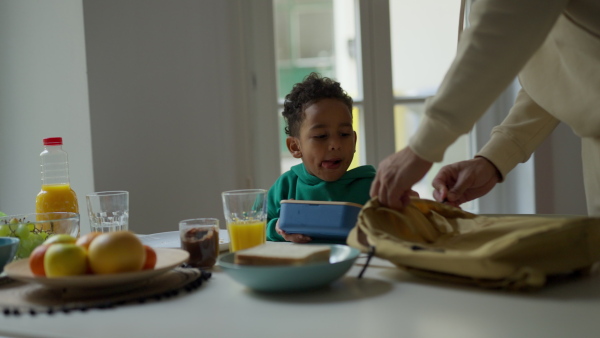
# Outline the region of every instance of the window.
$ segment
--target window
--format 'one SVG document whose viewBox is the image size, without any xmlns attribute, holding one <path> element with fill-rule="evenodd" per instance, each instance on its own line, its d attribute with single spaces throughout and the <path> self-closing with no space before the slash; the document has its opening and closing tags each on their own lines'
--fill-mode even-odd
<svg viewBox="0 0 600 338">
<path fill-rule="evenodd" d="M 382 159 L 404 146 L 421 118 L 425 98 L 434 93 L 455 52 L 460 19 L 459 6 L 463 3 L 467 14 L 472 0 L 423 0 L 424 4 L 400 0 L 254 0 L 242 3 L 245 9 L 242 13 L 248 20 L 246 46 L 252 56 L 249 60 L 254 78 L 259 77 L 258 85 L 251 81 L 251 87 L 257 98 L 254 109 L 257 119 L 262 121 L 281 116 L 283 96 L 308 73 L 308 68 L 294 77 L 285 77 L 310 61 L 328 61 L 318 64 L 318 71 L 339 81 L 355 101 L 355 128 L 359 134 L 357 164 L 371 164 L 377 166 Z M 465 208 L 470 212 L 491 214 L 506 213 L 531 213 L 535 211 L 535 197 L 532 185 L 533 165 L 530 161 L 512 171 L 511 178 Z M 462 137 L 446 152 L 445 163 L 451 163 L 471 157 L 489 138 L 491 128 L 501 122 L 514 102 L 517 86 L 516 81 L 498 99 L 483 116 L 470 134 Z M 319 36 L 319 47 L 328 53 L 318 53 L 311 47 L 312 54 L 301 53 L 293 54 L 294 46 L 300 39 L 291 34 L 293 23 L 292 17 L 307 17 L 293 13 L 305 11 L 317 8 L 324 13 L 312 17 L 329 18 L 333 21 L 320 27 L 332 27 L 333 34 L 321 34 L 332 39 L 327 46 Z M 255 173 L 262 184 L 272 184 L 273 164 L 279 162 L 279 172 L 287 171 L 291 165 L 288 152 L 284 144 L 283 121 L 280 120 L 280 157 L 271 152 L 257 152 L 254 156 L 261 157 Z M 415 186 L 425 199 L 432 195 L 431 180 L 443 164 L 436 164 L 425 179 Z M 425 62 L 421 69 L 401 58 L 412 57 Z M 262 127 L 264 123 L 256 125 L 261 135 L 270 134 L 272 129 Z M 276 136 L 271 136 L 261 144 L 266 147 L 273 144 Z M 276 109 L 276 91 L 280 107 Z"/>
<path fill-rule="evenodd" d="M 401 0 L 390 0 L 390 37 L 392 60 L 392 76 L 394 99 L 394 122 L 395 150 L 399 151 L 407 145 L 409 138 L 417 128 L 424 111 L 424 99 L 435 94 L 455 55 L 459 29 L 460 1 L 426 0 L 417 1 Z M 469 158 L 472 152 L 469 136 L 463 135 L 447 150 L 443 163 L 436 163 L 422 181 L 415 185 L 414 189 L 424 198 L 432 198 L 431 182 L 440 168 L 444 165 Z M 464 208 L 473 208 L 469 204 Z"/>
<path fill-rule="evenodd" d="M 285 122 L 281 114 L 284 98 L 290 91 L 295 83 L 301 82 L 303 78 L 312 72 L 316 72 L 324 76 L 332 78 L 341 83 L 342 88 L 354 99 L 354 105 L 353 114 L 354 126 L 360 141 L 362 137 L 360 132 L 361 96 L 358 86 L 359 65 L 357 61 L 356 36 L 357 27 L 356 18 L 356 3 L 352 1 L 322 0 L 273 0 L 275 32 L 278 88 L 280 138 L 281 172 L 285 172 L 292 166 L 301 162 L 290 155 L 285 143 L 286 135 L 284 131 Z M 350 168 L 360 165 L 361 152 L 359 147 Z"/>
<path fill-rule="evenodd" d="M 281 113 L 283 100 L 294 84 L 300 81 L 312 71 L 336 79 L 353 98 L 356 106 L 353 112 L 355 120 L 355 129 L 359 135 L 359 149 L 354 165 L 367 164 L 367 157 L 360 152 L 365 150 L 364 142 L 369 142 L 364 137 L 361 115 L 364 109 L 362 88 L 366 86 L 377 87 L 381 85 L 366 82 L 360 83 L 362 68 L 359 40 L 360 22 L 372 25 L 380 24 L 379 20 L 361 20 L 357 18 L 363 14 L 357 2 L 344 0 L 274 0 L 275 32 L 279 104 Z M 365 114 L 378 114 L 377 118 L 389 122 L 393 127 L 393 140 L 388 139 L 380 141 L 394 144 L 393 151 L 399 150 L 406 146 L 409 138 L 416 129 L 421 118 L 425 98 L 434 94 L 454 56 L 458 32 L 460 0 L 428 0 L 424 1 L 390 0 L 389 4 L 390 28 L 388 44 L 391 49 L 391 69 L 387 72 L 393 83 L 393 111 L 364 111 Z M 464 136 L 450 148 L 445 163 L 468 158 L 470 154 L 468 137 Z M 285 145 L 284 120 L 280 115 L 281 170 L 284 172 L 301 160 L 292 158 Z M 432 198 L 431 181 L 436 172 L 435 167 L 426 178 L 414 187 L 423 198 Z M 446 163 L 436 164 L 437 169 Z"/>
</svg>

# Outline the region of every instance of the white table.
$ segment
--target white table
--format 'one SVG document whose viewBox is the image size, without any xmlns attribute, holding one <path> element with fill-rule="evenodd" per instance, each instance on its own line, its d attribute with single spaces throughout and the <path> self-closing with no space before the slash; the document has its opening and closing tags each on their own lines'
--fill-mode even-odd
<svg viewBox="0 0 600 338">
<path fill-rule="evenodd" d="M 0 336 L 19 337 L 128 337 L 278 337 L 445 337 L 475 338 L 514 337 L 600 337 L 600 273 L 596 272 L 590 277 L 557 282 L 533 293 L 483 290 L 478 288 L 435 282 L 414 277 L 394 267 L 386 261 L 374 258 L 363 279 L 356 279 L 361 267 L 356 264 L 345 277 L 326 288 L 305 293 L 272 295 L 255 293 L 238 284 L 216 268 L 211 279 L 191 293 L 156 302 L 123 306 L 105 310 L 92 310 L 81 312 L 12 316 L 0 316 Z M 357 264 L 363 263 L 366 258 L 360 258 Z"/>
</svg>

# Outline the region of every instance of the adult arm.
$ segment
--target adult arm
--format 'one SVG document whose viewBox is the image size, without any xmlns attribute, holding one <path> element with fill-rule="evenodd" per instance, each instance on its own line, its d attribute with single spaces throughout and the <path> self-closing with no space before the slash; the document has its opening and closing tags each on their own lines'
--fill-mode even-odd
<svg viewBox="0 0 600 338">
<path fill-rule="evenodd" d="M 385 159 L 381 162 L 374 182 L 371 189 L 371 196 L 378 196 L 382 203 L 391 207 L 401 209 L 408 201 L 408 190 L 427 173 L 432 163 L 441 161 L 446 150 L 459 136 L 471 130 L 474 124 L 497 97 L 503 91 L 542 43 L 566 5 L 567 0 L 479 0 L 472 6 L 470 26 L 463 33 L 460 40 L 456 57 L 446 75 L 436 95 L 427 100 L 425 114 L 418 129 L 409 142 L 409 146 Z"/>
<path fill-rule="evenodd" d="M 445 201 L 453 205 L 459 205 L 487 194 L 497 183 L 503 181 L 506 176 L 517 164 L 526 162 L 537 148 L 552 132 L 558 126 L 559 121 L 531 99 L 523 89 L 518 94 L 516 102 L 506 119 L 498 126 L 492 129 L 492 137 L 478 153 L 474 159 L 459 162 L 443 167 L 433 180 L 434 198 L 439 201 Z"/>
<path fill-rule="evenodd" d="M 436 95 L 426 102 L 425 115 L 415 135 L 410 139 L 409 146 L 420 158 L 432 162 L 440 162 L 446 149 L 461 135 L 470 131 L 474 124 L 515 77 L 543 42 L 567 4 L 568 0 L 477 0 L 472 8 L 470 26 L 462 34 L 458 47 L 457 56 L 449 69 Z"/>
</svg>

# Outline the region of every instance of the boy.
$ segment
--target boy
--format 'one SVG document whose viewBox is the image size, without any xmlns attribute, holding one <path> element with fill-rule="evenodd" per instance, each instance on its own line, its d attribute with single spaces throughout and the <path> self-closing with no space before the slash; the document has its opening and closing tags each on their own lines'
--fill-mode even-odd
<svg viewBox="0 0 600 338">
<path fill-rule="evenodd" d="M 302 159 L 302 163 L 292 167 L 289 171 L 280 176 L 268 192 L 267 241 L 290 241 L 298 243 L 306 243 L 312 240 L 309 236 L 298 234 L 288 234 L 281 230 L 278 223 L 281 206 L 280 201 L 286 199 L 354 202 L 363 205 L 369 200 L 369 190 L 376 173 L 374 167 L 369 165 L 358 167 L 348 171 L 356 149 L 357 136 L 352 126 L 352 98 L 345 93 L 339 83 L 312 72 L 302 83 L 297 83 L 285 98 L 283 115 L 287 125 L 285 131 L 287 135 L 286 144 L 293 157 Z"/>
</svg>

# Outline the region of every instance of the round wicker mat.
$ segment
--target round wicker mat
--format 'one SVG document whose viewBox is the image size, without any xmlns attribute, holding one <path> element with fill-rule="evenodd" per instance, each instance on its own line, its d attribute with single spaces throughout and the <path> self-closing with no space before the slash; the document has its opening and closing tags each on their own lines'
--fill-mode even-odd
<svg viewBox="0 0 600 338">
<path fill-rule="evenodd" d="M 117 306 L 157 301 L 177 296 L 184 292 L 190 292 L 201 286 L 202 282 L 208 280 L 211 276 L 210 272 L 188 267 L 176 267 L 168 272 L 138 283 L 129 284 L 116 288 L 103 288 L 79 290 L 75 289 L 54 289 L 31 283 L 17 281 L 5 276 L 0 278 L 0 307 L 5 315 L 16 315 L 27 314 L 34 315 L 41 313 L 51 314 L 57 312 L 84 311 L 94 308 L 100 309 L 113 308 Z"/>
</svg>

